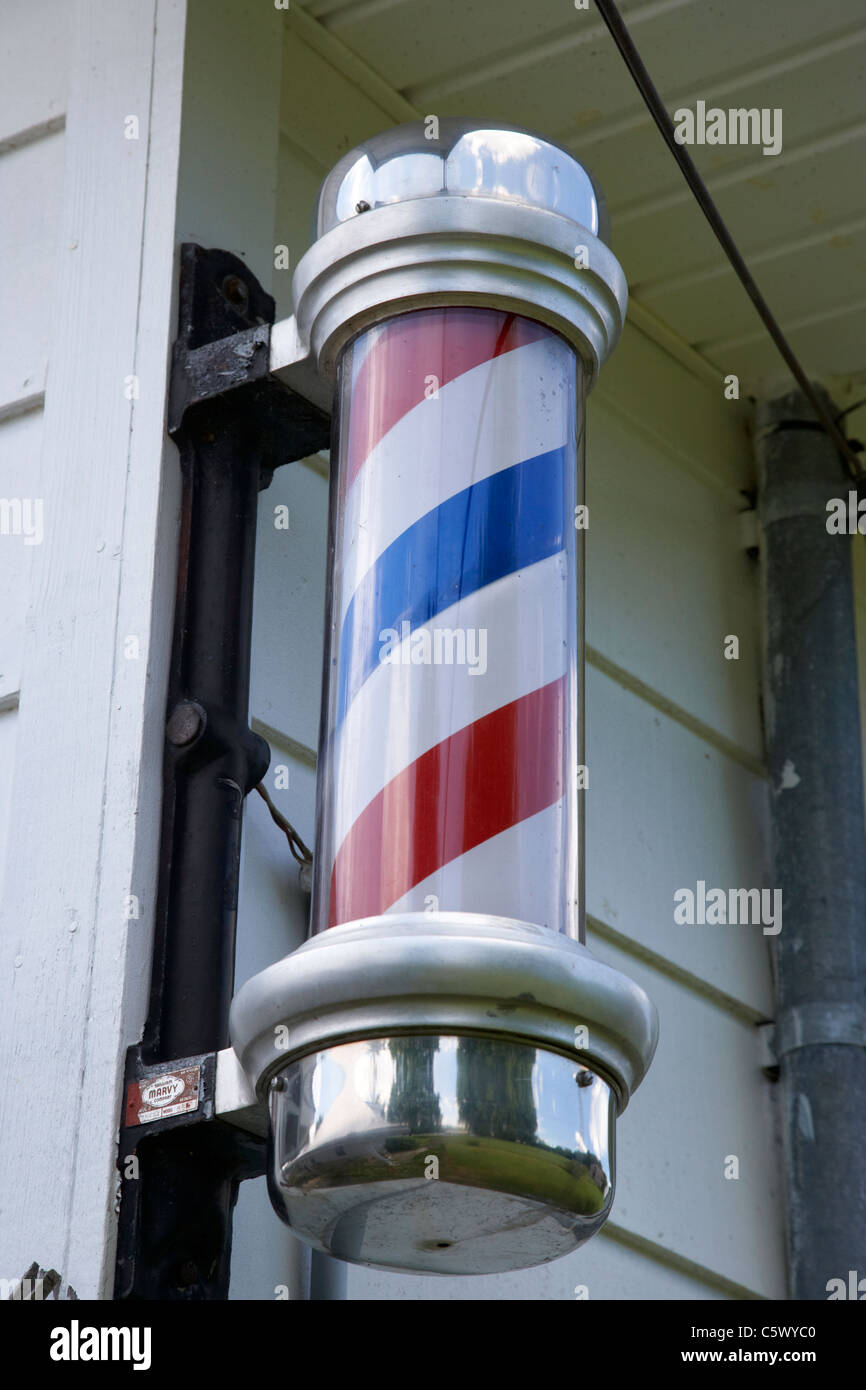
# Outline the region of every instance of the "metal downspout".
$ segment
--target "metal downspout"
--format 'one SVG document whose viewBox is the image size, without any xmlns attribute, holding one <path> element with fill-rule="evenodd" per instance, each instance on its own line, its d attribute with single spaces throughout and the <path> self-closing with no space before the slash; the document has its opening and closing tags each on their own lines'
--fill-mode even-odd
<svg viewBox="0 0 866 1390">
<path fill-rule="evenodd" d="M 782 929 L 772 940 L 776 1001 L 775 1050 L 780 1070 L 782 1140 L 787 1209 L 790 1294 L 796 1300 L 848 1297 L 866 1273 L 866 836 L 851 549 L 860 539 L 828 532 L 828 499 L 847 498 L 852 484 L 805 396 L 795 391 L 759 406 L 757 423 L 758 507 L 762 530 L 765 643 L 765 711 L 770 784 L 774 886 L 782 890 Z"/>
</svg>

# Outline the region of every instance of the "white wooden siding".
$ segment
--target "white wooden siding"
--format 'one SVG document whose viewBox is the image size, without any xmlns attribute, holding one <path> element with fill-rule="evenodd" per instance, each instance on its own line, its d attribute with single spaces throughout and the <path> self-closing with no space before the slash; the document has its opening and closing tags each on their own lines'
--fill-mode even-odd
<svg viewBox="0 0 866 1390">
<path fill-rule="evenodd" d="M 56 131 L 19 147 L 7 148 L 0 156 L 0 253 L 8 277 L 0 285 L 0 312 L 6 325 L 3 354 L 0 360 L 0 413 L 11 414 L 25 402 L 37 403 L 44 392 L 57 257 L 56 239 L 63 183 L 64 134 Z"/>
<path fill-rule="evenodd" d="M 251 679 L 251 708 L 255 718 L 287 735 L 308 750 L 314 760 L 317 746 L 324 630 L 325 582 L 324 548 L 328 490 L 327 474 L 314 466 L 292 465 L 277 470 L 270 488 L 260 498 L 253 636 L 255 657 Z M 275 528 L 275 508 L 288 507 L 289 529 Z"/>
<path fill-rule="evenodd" d="M 34 1260 L 57 1269 L 82 1297 L 106 1296 L 113 1282 L 116 1137 L 125 1049 L 139 1035 L 147 993 L 161 762 L 161 728 L 176 539 L 171 489 L 163 493 L 164 404 L 173 288 L 174 212 L 185 12 L 182 0 L 154 0 L 121 6 L 104 0 L 34 6 L 23 2 L 3 7 L 4 87 L 0 181 L 17 201 L 2 209 L 13 224 L 18 302 L 3 320 L 22 329 L 5 335 L 2 364 L 7 419 L 0 426 L 9 480 L 45 502 L 45 535 L 29 556 L 26 595 L 4 624 L 0 669 L 20 669 L 15 758 L 4 791 L 8 816 L 0 941 L 0 965 L 6 990 L 0 1021 L 0 1172 L 0 1271 L 17 1276 Z M 140 118 L 140 139 L 124 139 L 126 115 Z M 125 659 L 124 640 L 130 633 L 139 639 L 139 659 Z M 126 918 L 125 901 L 130 892 L 140 897 L 140 917 Z M 19 409 L 37 405 L 45 383 L 44 419 Z M 141 396 L 124 393 L 124 378 L 136 374 Z M 164 502 L 169 524 L 159 527 Z"/>
<path fill-rule="evenodd" d="M 597 921 L 653 956 L 692 976 L 692 988 L 717 991 L 726 996 L 731 1009 L 756 1020 L 772 1015 L 772 1001 L 766 940 L 759 927 L 684 926 L 673 922 L 675 890 L 694 888 L 700 878 L 710 887 L 759 887 L 769 883 L 764 840 L 765 784 L 736 761 L 589 666 L 587 673 L 587 754 L 589 789 L 587 796 L 587 910 Z"/>
<path fill-rule="evenodd" d="M 354 1286 L 362 1280 L 350 1266 L 350 1297 L 391 1301 L 427 1300 L 448 1301 L 476 1300 L 485 1301 L 650 1300 L 654 1301 L 715 1300 L 746 1296 L 745 1292 L 720 1280 L 709 1282 L 705 1272 L 658 1261 L 650 1247 L 635 1248 L 620 1242 L 619 1233 L 610 1221 L 600 1234 L 574 1255 L 530 1271 L 520 1271 L 493 1276 L 451 1277 L 418 1276 L 410 1278 L 398 1273 L 376 1270 L 363 1271 L 363 1292 Z"/>
<path fill-rule="evenodd" d="M 20 681 L 21 653 L 30 572 L 36 546 L 23 535 L 0 534 L 0 592 L 3 596 L 0 605 L 0 710 L 17 704 Z M 0 421 L 0 497 L 9 501 L 36 500 L 42 433 L 42 409 L 37 407 L 26 412 Z M 0 355 L 8 351 L 0 338 Z"/>
<path fill-rule="evenodd" d="M 308 930 L 309 897 L 299 888 L 298 869 L 284 837 L 274 824 L 262 799 L 255 793 L 248 798 L 245 816 L 240 889 L 240 908 L 235 977 L 237 986 L 301 944 Z M 272 1300 L 279 1296 L 294 1300 L 307 1298 L 310 1250 L 295 1239 L 273 1213 L 264 1178 L 242 1183 L 233 1222 L 230 1300 Z M 299 750 L 280 746 L 272 727 L 257 720 L 255 702 L 252 707 L 253 725 L 272 745 L 271 765 L 266 781 L 272 798 L 308 844 L 312 844 L 315 806 L 315 771 L 309 755 L 298 757 Z M 293 627 L 280 623 L 271 630 L 257 626 L 259 651 L 277 646 L 291 654 Z M 266 528 L 272 520 L 271 495 L 266 491 L 260 499 L 261 559 L 266 557 L 273 541 Z M 261 607 L 260 596 L 265 593 L 265 606 L 271 610 L 275 587 L 257 591 L 257 608 Z M 301 467 L 277 475 L 277 479 L 304 474 Z M 288 769 L 288 789 L 275 784 L 285 780 L 282 769 Z"/>
<path fill-rule="evenodd" d="M 0 321 L 6 326 L 0 337 L 0 498 L 18 501 L 37 498 L 42 429 L 42 409 L 53 308 L 58 226 L 63 182 L 65 104 L 67 79 L 68 5 L 62 0 L 49 0 L 36 7 L 31 0 L 6 0 L 0 24 L 0 221 Z M 23 634 L 33 548 L 21 535 L 0 534 L 0 843 L 0 881 L 2 885 L 12 799 Z"/>
<path fill-rule="evenodd" d="M 0 60 L 4 79 L 0 91 L 0 147 L 12 147 L 33 137 L 34 132 L 47 126 L 62 126 L 65 118 L 72 8 L 66 0 L 4 0 L 0 36 Z"/>
</svg>

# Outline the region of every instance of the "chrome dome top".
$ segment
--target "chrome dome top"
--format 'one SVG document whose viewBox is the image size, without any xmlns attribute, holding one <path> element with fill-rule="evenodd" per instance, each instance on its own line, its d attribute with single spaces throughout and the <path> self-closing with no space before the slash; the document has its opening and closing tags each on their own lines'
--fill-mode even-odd
<svg viewBox="0 0 866 1390">
<path fill-rule="evenodd" d="M 451 117 L 439 119 L 436 129 L 426 120 L 401 125 L 377 134 L 351 150 L 336 164 L 322 184 L 314 212 L 314 234 L 316 238 L 371 209 L 400 202 L 446 195 L 488 198 L 543 208 L 567 217 L 609 244 L 611 234 L 603 195 L 591 176 L 572 154 L 537 135 L 517 127 Z M 439 131 L 428 138 L 427 129 Z"/>
</svg>

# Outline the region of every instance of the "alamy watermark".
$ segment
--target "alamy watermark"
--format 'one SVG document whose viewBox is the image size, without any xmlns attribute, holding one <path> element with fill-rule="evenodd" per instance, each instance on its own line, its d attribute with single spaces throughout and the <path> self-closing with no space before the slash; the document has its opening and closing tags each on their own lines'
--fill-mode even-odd
<svg viewBox="0 0 866 1390">
<path fill-rule="evenodd" d="M 44 537 L 44 504 L 42 498 L 0 498 L 0 536 L 9 536 L 22 537 L 25 545 L 40 545 Z"/>
<path fill-rule="evenodd" d="M 838 497 L 829 499 L 826 504 L 826 529 L 829 534 L 844 534 L 849 535 L 866 534 L 866 498 L 860 498 L 856 490 L 848 490 L 847 498 Z"/>
<path fill-rule="evenodd" d="M 63 1326 L 54 1328 L 51 1333 L 50 1358 L 55 1361 L 131 1361 L 134 1371 L 147 1370 L 151 1367 L 151 1351 L 152 1329 L 148 1327 L 100 1326 L 81 1326 L 77 1319 L 73 1319 L 68 1327 Z"/>
<path fill-rule="evenodd" d="M 681 145 L 763 145 L 764 156 L 776 156 L 782 151 L 782 123 L 783 113 L 781 108 L 733 108 L 726 110 L 714 107 L 707 108 L 707 103 L 699 99 L 694 112 L 687 108 L 678 108 L 674 113 L 674 140 Z"/>
<path fill-rule="evenodd" d="M 394 628 L 385 628 L 379 632 L 379 659 L 382 664 L 399 665 L 448 665 L 467 666 L 469 675 L 484 675 L 487 669 L 487 628 L 419 628 L 413 632 L 408 621 L 403 619 L 400 631 Z"/>
<path fill-rule="evenodd" d="M 848 1270 L 847 1275 L 847 1280 L 839 1277 L 829 1279 L 825 1286 L 828 1301 L 850 1300 L 855 1301 L 866 1301 L 866 1278 L 861 1278 L 857 1270 Z"/>
<path fill-rule="evenodd" d="M 698 880 L 695 890 L 681 887 L 674 892 L 674 922 L 683 925 L 762 925 L 764 935 L 777 935 L 782 929 L 782 889 L 707 888 L 704 880 Z"/>
</svg>

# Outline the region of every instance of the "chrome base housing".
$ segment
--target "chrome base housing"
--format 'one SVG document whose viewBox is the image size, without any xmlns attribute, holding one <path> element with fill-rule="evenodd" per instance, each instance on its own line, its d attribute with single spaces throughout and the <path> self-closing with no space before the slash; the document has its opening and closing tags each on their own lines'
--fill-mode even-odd
<svg viewBox="0 0 866 1390">
<path fill-rule="evenodd" d="M 542 1264 L 573 1251 L 597 1231 L 609 1213 L 613 1195 L 614 1095 L 601 1077 L 562 1055 L 521 1043 L 467 1036 L 423 1034 L 352 1042 L 320 1051 L 291 1063 L 271 1081 L 268 1182 L 273 1205 L 297 1236 L 315 1247 L 350 1262 L 421 1273 L 463 1275 L 500 1272 Z"/>
<path fill-rule="evenodd" d="M 614 1122 L 649 1067 L 657 1040 L 657 1012 L 643 991 L 580 944 L 550 929 L 505 918 L 456 913 L 387 915 L 331 928 L 246 983 L 233 1001 L 230 1024 L 233 1047 L 252 1085 L 269 1106 L 269 1187 L 273 1205 L 299 1238 L 346 1261 L 425 1273 L 489 1273 L 541 1264 L 572 1251 L 598 1230 L 609 1213 L 614 1189 Z"/>
</svg>

